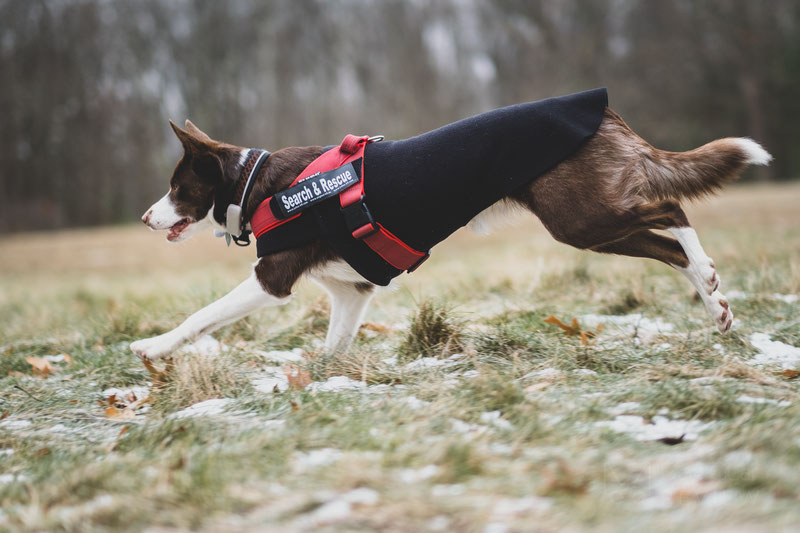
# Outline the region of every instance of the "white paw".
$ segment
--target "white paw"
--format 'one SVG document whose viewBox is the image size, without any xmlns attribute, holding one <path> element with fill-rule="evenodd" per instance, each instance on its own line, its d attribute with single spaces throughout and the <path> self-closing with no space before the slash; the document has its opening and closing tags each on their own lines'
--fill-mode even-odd
<svg viewBox="0 0 800 533">
<path fill-rule="evenodd" d="M 725 334 L 730 330 L 733 320 L 733 314 L 727 299 L 720 291 L 715 291 L 705 300 L 706 306 L 720 333 Z"/>
<path fill-rule="evenodd" d="M 706 294 L 711 295 L 720 288 L 720 278 L 715 268 L 713 260 L 707 257 L 706 260 L 702 261 L 697 267 L 697 274 L 705 290 Z"/>
<path fill-rule="evenodd" d="M 173 352 L 180 345 L 171 338 L 168 333 L 155 337 L 135 341 L 130 344 L 130 349 L 140 358 L 148 360 L 154 360 L 159 359 Z"/>
</svg>

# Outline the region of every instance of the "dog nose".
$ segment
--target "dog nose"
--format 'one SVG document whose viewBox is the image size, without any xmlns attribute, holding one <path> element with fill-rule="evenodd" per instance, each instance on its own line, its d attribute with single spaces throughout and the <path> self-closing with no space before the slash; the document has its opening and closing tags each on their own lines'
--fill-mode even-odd
<svg viewBox="0 0 800 533">
<path fill-rule="evenodd" d="M 152 210 L 148 210 L 141 218 L 142 222 L 148 225 L 149 225 L 149 221 Z"/>
</svg>

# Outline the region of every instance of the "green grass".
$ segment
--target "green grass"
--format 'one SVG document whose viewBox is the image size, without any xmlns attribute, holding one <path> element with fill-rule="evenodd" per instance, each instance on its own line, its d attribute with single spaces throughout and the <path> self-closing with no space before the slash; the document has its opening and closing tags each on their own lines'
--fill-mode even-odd
<svg viewBox="0 0 800 533">
<path fill-rule="evenodd" d="M 288 306 L 262 311 L 214 334 L 231 349 L 218 356 L 178 355 L 165 381 L 159 384 L 126 347 L 131 340 L 163 333 L 247 276 L 253 250 L 230 249 L 206 236 L 182 246 L 169 246 L 158 237 L 134 227 L 11 237 L 0 243 L 0 531 L 139 531 L 150 527 L 210 531 L 484 531 L 488 524 L 505 525 L 508 531 L 652 531 L 789 530 L 800 521 L 800 379 L 747 364 L 756 352 L 747 339 L 754 332 L 800 347 L 800 304 L 781 302 L 773 294 L 800 294 L 800 186 L 738 188 L 689 213 L 728 290 L 746 293 L 730 301 L 738 321 L 730 335 L 719 336 L 681 275 L 652 261 L 587 254 L 558 245 L 532 219 L 487 239 L 461 232 L 442 246 L 418 273 L 398 279 L 398 290 L 379 291 L 367 315 L 368 323 L 348 353 L 330 356 L 319 349 L 327 326 L 328 302 L 314 285 L 302 284 Z M 318 383 L 340 375 L 365 383 L 360 390 L 263 392 L 255 384 L 277 366 L 263 352 L 301 348 L 306 360 L 292 368 Z M 627 315 L 633 312 L 674 325 L 670 331 L 618 329 L 609 323 L 591 346 L 543 321 L 552 314 L 565 322 L 589 314 Z M 708 423 L 695 439 L 669 445 L 596 425 L 618 415 Z M 131 418 L 108 419 L 106 388 L 149 387 L 151 400 Z M 183 408 L 212 399 L 228 399 L 220 413 L 205 416 L 175 417 Z M 45 379 L 34 377 L 28 358 L 67 354 Z M 434 357 L 432 365 L 413 370 L 420 357 Z M 770 400 L 765 403 L 742 403 L 742 396 Z M 338 518 L 326 512 L 349 507 Z"/>
</svg>

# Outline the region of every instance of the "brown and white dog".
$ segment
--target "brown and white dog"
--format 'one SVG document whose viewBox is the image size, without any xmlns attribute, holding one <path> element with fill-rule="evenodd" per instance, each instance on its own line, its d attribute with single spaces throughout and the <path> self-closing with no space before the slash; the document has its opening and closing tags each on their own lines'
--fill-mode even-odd
<svg viewBox="0 0 800 533">
<path fill-rule="evenodd" d="M 580 248 L 598 252 L 657 259 L 681 271 L 696 289 L 719 331 L 726 334 L 734 318 L 726 297 L 719 291 L 720 281 L 713 261 L 706 255 L 679 202 L 713 193 L 737 176 L 748 164 L 767 165 L 772 158 L 758 143 L 746 138 L 723 138 L 687 152 L 677 153 L 655 149 L 633 132 L 618 115 L 608 108 L 597 132 L 570 157 L 474 218 L 470 225 L 473 229 L 483 227 L 486 221 L 508 213 L 517 206 L 535 213 L 556 240 Z M 140 357 L 154 360 L 169 354 L 184 344 L 237 320 L 266 305 L 279 305 L 288 302 L 294 285 L 301 276 L 308 276 L 326 289 L 331 298 L 331 316 L 324 348 L 329 351 L 345 350 L 354 338 L 375 288 L 323 242 L 317 242 L 263 257 L 255 263 L 252 275 L 224 297 L 193 314 L 174 330 L 158 336 L 133 342 L 130 349 Z M 145 213 L 141 220 L 153 230 L 166 230 L 169 242 L 183 241 L 203 229 L 215 228 L 224 230 L 225 211 L 232 198 L 247 149 L 213 140 L 187 120 L 183 129 L 170 122 L 185 151 L 170 180 L 170 191 Z M 273 152 L 256 177 L 255 185 L 243 212 L 250 216 L 264 199 L 289 186 L 299 173 L 323 152 L 323 147 L 290 147 Z M 652 232 L 656 229 L 668 231 L 674 238 Z"/>
</svg>

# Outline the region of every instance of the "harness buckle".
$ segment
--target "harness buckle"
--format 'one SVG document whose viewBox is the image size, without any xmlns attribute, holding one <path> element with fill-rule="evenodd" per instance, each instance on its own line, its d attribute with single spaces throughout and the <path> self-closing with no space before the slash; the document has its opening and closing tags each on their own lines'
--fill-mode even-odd
<svg viewBox="0 0 800 533">
<path fill-rule="evenodd" d="M 359 200 L 340 209 L 344 217 L 346 227 L 351 233 L 353 237 L 360 240 L 368 237 L 378 232 L 379 228 L 375 222 L 367 206 L 364 202 L 364 194 Z"/>
<path fill-rule="evenodd" d="M 420 259 L 409 268 L 405 271 L 408 273 L 412 273 L 414 271 L 426 261 L 430 256 L 430 251 L 428 251 Z"/>
</svg>

